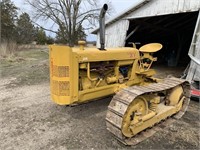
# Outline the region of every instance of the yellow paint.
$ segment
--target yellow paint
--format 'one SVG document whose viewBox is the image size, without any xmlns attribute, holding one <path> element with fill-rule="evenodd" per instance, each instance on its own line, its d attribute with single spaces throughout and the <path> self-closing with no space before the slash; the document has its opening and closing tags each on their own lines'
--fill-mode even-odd
<svg viewBox="0 0 200 150">
<path fill-rule="evenodd" d="M 147 95 L 140 96 L 135 99 L 134 100 L 129 106 L 124 116 L 123 115 L 122 129 L 122 133 L 127 137 L 132 137 L 138 133 L 142 131 L 148 127 L 152 126 L 157 123 L 164 119 L 165 119 L 169 116 L 173 115 L 174 114 L 180 110 L 182 106 L 184 96 L 179 102 L 178 102 L 172 106 L 168 106 L 163 103 L 160 103 L 160 97 L 156 95 L 152 94 L 145 94 Z M 174 89 L 176 90 L 172 90 L 177 92 L 177 88 Z"/>
<path fill-rule="evenodd" d="M 65 46 L 61 46 L 51 45 L 50 48 L 50 52 L 49 56 L 50 62 L 50 80 L 51 96 L 52 100 L 56 103 L 62 105 L 67 105 L 72 103 L 78 99 L 78 70 L 72 68 L 77 67 L 78 69 L 78 63 L 76 63 L 76 59 L 73 55 L 72 50 L 70 47 Z"/>
<path fill-rule="evenodd" d="M 170 106 L 174 106 L 178 103 L 180 99 L 183 94 L 183 88 L 180 86 L 178 86 L 174 88 L 173 89 L 170 93 L 168 97 L 169 104 Z"/>
<path fill-rule="evenodd" d="M 50 45 L 50 73 L 51 95 L 52 100 L 56 103 L 62 105 L 69 105 L 75 103 L 80 103 L 98 98 L 112 94 L 119 91 L 123 88 L 137 84 L 140 84 L 144 82 L 145 77 L 150 77 L 156 73 L 150 69 L 146 70 L 139 68 L 139 61 L 141 60 L 140 53 L 138 49 L 129 47 L 119 48 L 109 48 L 105 50 L 101 51 L 96 48 L 89 48 L 84 46 L 86 42 L 82 41 L 79 41 L 79 47 L 71 48 L 67 46 L 55 45 Z M 150 54 L 144 55 L 150 59 L 154 59 Z M 155 43 L 153 46 L 155 47 Z"/>
<path fill-rule="evenodd" d="M 127 137 L 132 137 L 133 135 L 133 134 L 130 128 L 131 122 L 134 124 L 139 123 L 141 120 L 142 122 L 142 117 L 148 114 L 148 105 L 147 101 L 144 97 L 140 96 L 141 97 L 136 98 L 130 105 L 127 110 L 126 113 L 123 118 L 122 133 Z"/>
<path fill-rule="evenodd" d="M 161 48 L 162 50 L 162 45 L 159 43 L 149 43 L 151 44 L 147 44 L 143 46 L 139 49 L 139 51 L 147 53 L 151 53 L 159 51 Z"/>
<path fill-rule="evenodd" d="M 161 49 L 163 45 L 156 43 L 144 45 L 140 50 L 133 48 L 114 48 L 101 51 L 95 48 L 90 48 L 84 47 L 85 43 L 83 40 L 79 42 L 80 47 L 76 48 L 71 48 L 67 46 L 51 45 L 50 48 L 50 75 L 51 97 L 54 102 L 61 105 L 69 105 L 78 103 L 82 103 L 113 94 L 120 91 L 122 89 L 135 85 L 142 85 L 144 86 L 152 82 L 157 82 L 161 80 L 152 77 L 156 72 L 150 68 L 153 62 L 157 60 L 157 59 L 153 57 L 151 53 Z M 121 129 L 123 134 L 127 137 L 131 137 L 150 126 L 152 126 L 157 123 L 180 110 L 182 106 L 185 97 L 182 97 L 183 91 L 182 86 L 177 86 L 168 94 L 167 99 L 168 106 L 160 102 L 160 96 L 153 94 L 148 94 L 140 96 L 133 100 L 126 111 L 125 115 L 123 117 L 122 125 Z M 147 58 L 149 61 L 145 62 Z M 143 54 L 140 56 L 141 51 Z"/>
</svg>

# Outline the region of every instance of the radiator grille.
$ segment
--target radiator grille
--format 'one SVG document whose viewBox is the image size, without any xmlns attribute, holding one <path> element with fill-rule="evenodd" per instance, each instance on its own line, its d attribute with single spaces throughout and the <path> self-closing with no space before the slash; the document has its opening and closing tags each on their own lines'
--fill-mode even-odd
<svg viewBox="0 0 200 150">
<path fill-rule="evenodd" d="M 58 96 L 69 96 L 70 95 L 70 91 L 69 88 L 70 90 L 70 85 L 69 81 L 58 81 L 52 80 L 52 93 Z"/>
<path fill-rule="evenodd" d="M 53 65 L 52 72 L 53 76 L 58 77 L 69 77 L 69 66 L 59 66 Z"/>
</svg>

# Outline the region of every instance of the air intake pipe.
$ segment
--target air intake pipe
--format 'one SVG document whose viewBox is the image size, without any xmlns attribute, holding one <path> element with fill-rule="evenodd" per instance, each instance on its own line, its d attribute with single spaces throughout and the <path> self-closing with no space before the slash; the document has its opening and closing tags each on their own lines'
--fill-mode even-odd
<svg viewBox="0 0 200 150">
<path fill-rule="evenodd" d="M 108 5 L 106 4 L 104 4 L 101 10 L 99 18 L 100 33 L 100 48 L 98 49 L 102 50 L 105 50 L 105 14 L 108 9 Z"/>
</svg>

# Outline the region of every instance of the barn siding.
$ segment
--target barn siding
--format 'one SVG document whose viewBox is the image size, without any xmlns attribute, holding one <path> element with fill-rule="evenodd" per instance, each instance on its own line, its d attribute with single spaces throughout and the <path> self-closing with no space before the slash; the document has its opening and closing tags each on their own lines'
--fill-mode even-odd
<svg viewBox="0 0 200 150">
<path fill-rule="evenodd" d="M 105 44 L 107 48 L 110 47 L 120 47 L 125 45 L 125 40 L 123 39 L 125 39 L 129 24 L 129 21 L 127 20 L 121 20 L 117 22 L 116 23 L 111 25 L 107 27 L 106 26 L 105 40 Z M 97 35 L 97 47 L 100 47 L 99 32 Z"/>
<path fill-rule="evenodd" d="M 106 47 L 120 47 L 124 46 L 127 32 L 129 26 L 129 22 L 128 19 L 135 18 L 149 17 L 151 16 L 164 15 L 177 13 L 186 12 L 199 11 L 200 9 L 200 0 L 151 0 L 151 1 L 143 6 L 139 9 L 136 10 L 117 21 L 108 25 L 106 28 Z M 191 80 L 195 78 L 200 81 L 200 66 L 199 66 L 193 62 L 191 62 L 188 75 L 186 79 Z M 200 31 L 198 30 L 197 34 L 199 35 L 197 39 L 196 40 L 195 53 L 192 55 L 196 57 L 196 58 L 200 60 Z M 97 33 L 97 46 L 100 47 L 99 40 L 99 33 Z M 190 49 L 189 53 L 193 53 Z M 143 0 L 141 0 L 142 3 Z M 117 18 L 113 19 L 114 20 Z"/>
<path fill-rule="evenodd" d="M 142 7 L 142 8 L 135 11 L 129 14 L 126 18 L 136 18 L 152 16 L 161 15 L 171 14 L 183 12 L 194 11 L 198 11 L 200 8 L 200 0 L 152 0 L 152 2 L 148 3 Z"/>
<path fill-rule="evenodd" d="M 200 0 L 151 0 L 150 2 L 141 7 L 141 8 L 134 11 L 128 15 L 113 23 L 108 25 L 106 28 L 106 37 L 105 46 L 108 47 L 121 47 L 125 45 L 125 41 L 126 35 L 128 29 L 129 23 L 128 19 L 135 18 L 147 17 L 151 16 L 162 15 L 177 13 L 183 12 L 194 11 L 198 11 L 200 8 Z M 99 38 L 99 31 L 97 34 L 97 47 L 100 47 Z M 142 2 L 144 0 L 140 1 Z"/>
<path fill-rule="evenodd" d="M 199 14 L 198 19 L 194 34 L 191 47 L 189 51 L 189 55 L 190 54 L 199 60 L 200 60 L 200 11 Z M 198 81 L 200 81 L 200 65 L 196 64 L 195 62 L 191 61 L 190 67 L 188 72 L 187 79 L 188 80 L 190 81 L 194 79 Z"/>
</svg>

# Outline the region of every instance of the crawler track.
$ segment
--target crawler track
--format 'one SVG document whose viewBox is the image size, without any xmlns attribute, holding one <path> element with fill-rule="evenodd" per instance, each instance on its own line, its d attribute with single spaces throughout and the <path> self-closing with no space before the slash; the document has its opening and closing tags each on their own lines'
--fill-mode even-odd
<svg viewBox="0 0 200 150">
<path fill-rule="evenodd" d="M 115 95 L 110 103 L 108 107 L 108 111 L 106 117 L 106 124 L 107 128 L 111 133 L 115 135 L 118 140 L 127 145 L 134 145 L 142 141 L 151 136 L 158 131 L 163 129 L 168 126 L 172 123 L 177 119 L 181 118 L 187 109 L 190 99 L 190 84 L 186 81 L 181 79 L 175 78 L 167 78 L 162 81 L 163 82 L 149 84 L 148 86 L 133 86 L 122 90 Z M 122 123 L 124 114 L 125 114 L 127 109 L 130 104 L 135 98 L 144 94 L 161 92 L 164 91 L 169 90 L 173 88 L 178 85 L 182 85 L 184 92 L 185 99 L 184 100 L 182 109 L 177 113 L 170 117 L 169 117 L 157 124 L 152 127 L 150 127 L 136 135 L 131 138 L 128 138 L 123 135 L 121 131 Z"/>
</svg>

